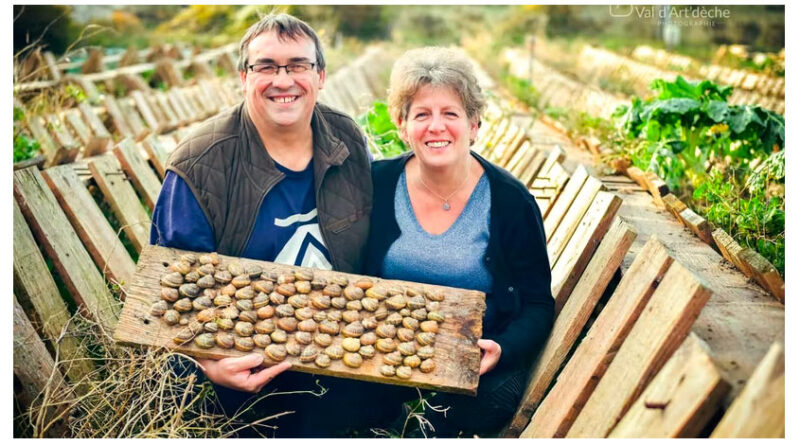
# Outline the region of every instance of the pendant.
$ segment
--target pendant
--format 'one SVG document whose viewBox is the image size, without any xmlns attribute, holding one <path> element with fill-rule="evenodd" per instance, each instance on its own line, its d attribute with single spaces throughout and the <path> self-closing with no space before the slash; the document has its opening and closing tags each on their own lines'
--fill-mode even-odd
<svg viewBox="0 0 800 445">
<path fill-rule="evenodd" d="M 451 207 L 447 201 L 446 200 L 443 204 L 442 208 L 446 211 L 449 211 Z"/>
</svg>

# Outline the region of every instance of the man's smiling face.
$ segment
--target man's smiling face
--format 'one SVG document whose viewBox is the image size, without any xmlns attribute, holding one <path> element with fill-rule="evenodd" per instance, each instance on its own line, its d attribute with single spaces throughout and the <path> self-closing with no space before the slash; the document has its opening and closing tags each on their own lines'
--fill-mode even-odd
<svg viewBox="0 0 800 445">
<path fill-rule="evenodd" d="M 315 46 L 313 40 L 303 35 L 296 39 L 287 38 L 280 40 L 276 31 L 268 31 L 257 36 L 248 45 L 247 64 L 271 63 L 277 65 L 285 65 L 295 62 L 315 63 L 315 67 L 303 73 L 288 73 L 286 69 L 280 68 L 277 74 L 271 75 L 253 72 L 248 69 L 240 73 L 247 108 L 251 117 L 255 122 L 283 128 L 308 126 L 320 91 L 324 84 L 325 72 L 316 70 Z"/>
</svg>

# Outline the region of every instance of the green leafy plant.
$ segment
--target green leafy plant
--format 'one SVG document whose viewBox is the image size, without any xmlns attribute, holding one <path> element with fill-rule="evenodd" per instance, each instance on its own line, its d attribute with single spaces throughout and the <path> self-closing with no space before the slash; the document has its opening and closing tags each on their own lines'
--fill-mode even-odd
<svg viewBox="0 0 800 445">
<path fill-rule="evenodd" d="M 382 102 L 376 101 L 370 110 L 358 117 L 357 121 L 362 128 L 366 133 L 370 143 L 377 148 L 383 157 L 391 157 L 396 156 L 405 152 L 407 148 L 399 135 L 397 127 L 392 121 L 389 113 L 387 104 Z"/>
<path fill-rule="evenodd" d="M 14 163 L 33 158 L 40 148 L 40 145 L 38 141 L 30 137 L 22 131 L 22 127 L 21 123 L 25 121 L 25 113 L 20 107 L 14 107 L 13 112 L 13 118 L 14 122 L 13 127 L 13 161 Z"/>
</svg>

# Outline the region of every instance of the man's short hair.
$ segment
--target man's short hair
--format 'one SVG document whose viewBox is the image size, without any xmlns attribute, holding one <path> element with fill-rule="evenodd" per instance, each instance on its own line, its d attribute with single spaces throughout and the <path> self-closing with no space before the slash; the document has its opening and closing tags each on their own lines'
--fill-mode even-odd
<svg viewBox="0 0 800 445">
<path fill-rule="evenodd" d="M 251 41 L 259 35 L 265 32 L 276 31 L 279 41 L 284 41 L 287 39 L 296 40 L 304 36 L 310 38 L 314 43 L 316 60 L 315 65 L 318 71 L 324 70 L 326 65 L 320 40 L 315 31 L 305 22 L 293 16 L 283 13 L 277 14 L 271 13 L 262 18 L 248 29 L 240 43 L 239 57 L 237 63 L 238 70 L 242 72 L 247 70 L 248 60 L 248 47 Z"/>
</svg>

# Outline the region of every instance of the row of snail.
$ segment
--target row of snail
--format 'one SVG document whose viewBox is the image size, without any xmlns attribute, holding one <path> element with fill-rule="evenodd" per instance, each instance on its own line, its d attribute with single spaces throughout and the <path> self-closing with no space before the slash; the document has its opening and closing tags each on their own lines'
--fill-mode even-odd
<svg viewBox="0 0 800 445">
<path fill-rule="evenodd" d="M 245 351 L 263 348 L 267 363 L 281 362 L 288 356 L 298 357 L 301 362 L 327 368 L 337 359 L 348 367 L 357 368 L 380 352 L 383 360 L 379 370 L 383 376 L 410 379 L 415 369 L 428 374 L 435 369 L 434 344 L 440 324 L 445 318 L 439 307 L 446 295 L 438 290 L 403 288 L 397 286 L 385 287 L 366 277 L 351 281 L 345 275 L 337 275 L 328 280 L 322 277 L 315 277 L 312 271 L 300 268 L 265 271 L 258 264 L 222 263 L 216 253 L 199 255 L 185 254 L 171 266 L 161 280 L 160 300 L 151 307 L 151 314 L 171 326 L 179 324 L 185 326 L 174 338 L 175 343 L 182 345 L 193 341 L 197 347 L 207 349 L 215 347 Z"/>
</svg>

